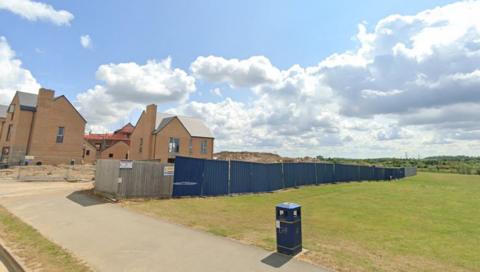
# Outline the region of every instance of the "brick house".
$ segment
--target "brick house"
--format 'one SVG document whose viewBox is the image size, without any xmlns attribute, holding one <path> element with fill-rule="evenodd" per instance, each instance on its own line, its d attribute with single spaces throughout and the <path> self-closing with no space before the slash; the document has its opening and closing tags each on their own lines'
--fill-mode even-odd
<svg viewBox="0 0 480 272">
<path fill-rule="evenodd" d="M 157 106 L 153 104 L 148 106 L 142 113 L 131 136 L 130 151 L 130 158 L 136 160 L 157 160 L 161 162 L 168 162 L 172 163 L 177 155 L 201 158 L 212 159 L 213 153 L 214 138 L 211 132 L 205 124 L 199 119 L 189 117 L 160 113 L 157 112 Z"/>
<path fill-rule="evenodd" d="M 99 134 L 95 134 L 89 133 L 84 136 L 85 140 L 91 145 L 95 147 L 95 159 L 129 159 L 129 155 L 130 137 L 135 127 L 130 123 L 126 124 L 126 125 L 112 133 Z"/>
<path fill-rule="evenodd" d="M 84 139 L 83 147 L 82 156 L 83 163 L 90 164 L 94 164 L 97 159 L 97 152 L 96 147 L 91 144 L 91 143 Z"/>
<path fill-rule="evenodd" d="M 18 92 L 17 91 L 7 110 L 3 127 L 0 137 L 0 161 L 12 164 L 18 164 L 25 161 L 25 156 L 33 156 L 32 163 L 54 164 L 67 163 L 74 159 L 79 164 L 82 160 L 83 138 L 86 121 L 69 101 L 65 96 L 54 97 L 55 92 L 51 90 L 41 88 L 37 94 Z"/>
<path fill-rule="evenodd" d="M 6 118 L 8 106 L 4 105 L 0 105 L 0 137 L 1 137 L 4 127 L 5 121 L 6 123 Z"/>
</svg>

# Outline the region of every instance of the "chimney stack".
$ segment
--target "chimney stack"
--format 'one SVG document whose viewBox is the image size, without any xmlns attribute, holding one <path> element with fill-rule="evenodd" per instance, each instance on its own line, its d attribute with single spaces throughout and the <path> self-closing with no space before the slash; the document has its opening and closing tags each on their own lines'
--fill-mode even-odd
<svg viewBox="0 0 480 272">
<path fill-rule="evenodd" d="M 55 93 L 55 91 L 48 89 L 44 88 L 40 88 L 38 93 L 37 100 L 37 106 L 40 105 L 45 105 L 49 102 L 53 100 Z"/>
</svg>

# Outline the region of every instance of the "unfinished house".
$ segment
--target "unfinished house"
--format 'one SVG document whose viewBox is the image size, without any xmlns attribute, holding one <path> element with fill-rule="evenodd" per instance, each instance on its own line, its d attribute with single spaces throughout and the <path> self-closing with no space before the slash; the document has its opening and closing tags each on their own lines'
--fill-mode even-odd
<svg viewBox="0 0 480 272">
<path fill-rule="evenodd" d="M 95 134 L 89 133 L 84 136 L 85 139 L 90 145 L 94 146 L 96 151 L 94 155 L 95 159 L 117 159 L 122 160 L 129 159 L 129 155 L 130 137 L 135 127 L 130 123 L 129 123 L 112 133 L 99 134 Z M 88 146 L 87 145 L 85 153 L 87 153 Z M 87 155 L 84 157 L 88 157 Z"/>
<path fill-rule="evenodd" d="M 156 105 L 152 105 L 147 106 L 140 117 L 131 136 L 130 153 L 131 159 L 138 160 L 156 160 L 162 162 L 173 163 L 177 155 L 201 158 L 212 159 L 213 153 L 214 138 L 208 127 L 199 119 L 162 113 L 158 113 Z"/>
<path fill-rule="evenodd" d="M 65 96 L 54 97 L 54 91 L 41 88 L 37 94 L 21 92 L 16 92 L 12 101 L 8 107 L 0 137 L 0 144 L 1 154 L 0 161 L 10 164 L 21 164 L 26 162 L 33 163 L 53 164 L 70 163 L 73 159 L 78 163 L 82 161 L 83 138 L 86 121 L 69 101 Z"/>
</svg>

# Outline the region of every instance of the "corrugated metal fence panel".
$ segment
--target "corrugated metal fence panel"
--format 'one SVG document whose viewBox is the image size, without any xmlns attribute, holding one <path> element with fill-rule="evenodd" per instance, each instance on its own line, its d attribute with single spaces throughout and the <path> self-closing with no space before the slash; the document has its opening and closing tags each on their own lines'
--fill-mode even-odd
<svg viewBox="0 0 480 272">
<path fill-rule="evenodd" d="M 349 171 L 350 175 L 352 181 L 360 181 L 360 166 L 356 165 L 350 165 Z"/>
<path fill-rule="evenodd" d="M 205 160 L 192 158 L 180 157 L 177 156 L 175 160 L 175 171 L 173 187 L 173 196 L 177 197 L 182 196 L 198 196 L 202 195 L 202 186 L 203 180 L 204 164 Z"/>
<path fill-rule="evenodd" d="M 352 181 L 355 179 L 352 179 L 352 170 L 350 165 L 339 164 L 335 164 L 335 181 L 337 182 L 341 182 Z"/>
<path fill-rule="evenodd" d="M 118 192 L 118 187 L 119 169 L 120 161 L 116 160 L 98 160 L 96 164 L 95 181 L 95 190 L 98 191 L 112 194 L 116 195 Z"/>
<path fill-rule="evenodd" d="M 374 174 L 375 180 L 384 180 L 386 178 L 385 169 L 385 168 L 378 167 L 374 167 Z"/>
<path fill-rule="evenodd" d="M 385 168 L 385 178 L 383 179 L 388 180 L 390 180 L 395 178 L 394 175 L 394 169 L 392 168 Z"/>
<path fill-rule="evenodd" d="M 271 191 L 270 186 L 270 179 L 268 175 L 268 167 L 266 164 L 258 163 L 253 163 L 250 165 L 251 173 L 251 179 L 252 183 L 251 184 L 252 192 L 264 192 Z"/>
<path fill-rule="evenodd" d="M 267 164 L 267 174 L 269 179 L 270 185 L 270 190 L 275 191 L 273 190 L 278 190 L 284 188 L 283 179 L 282 168 L 282 164 L 277 163 L 273 163 L 271 164 Z"/>
<path fill-rule="evenodd" d="M 212 160 L 205 160 L 204 165 L 203 190 L 203 195 L 207 195 L 211 196 L 218 195 L 224 195 L 228 194 L 228 161 Z"/>
<path fill-rule="evenodd" d="M 294 163 L 284 163 L 283 165 L 284 175 L 285 187 L 287 188 L 294 187 L 298 185 L 298 181 L 301 175 L 300 171 L 301 171 L 300 167 L 298 164 Z"/>
<path fill-rule="evenodd" d="M 303 168 L 301 172 L 302 174 L 302 182 L 301 180 L 302 185 L 312 185 L 317 184 L 316 169 L 316 164 L 314 163 L 302 163 L 302 168 Z"/>
<path fill-rule="evenodd" d="M 364 181 L 374 180 L 375 178 L 374 171 L 373 167 L 367 166 L 359 166 L 359 174 L 360 172 L 359 180 Z"/>
<path fill-rule="evenodd" d="M 330 183 L 334 182 L 334 164 L 321 163 L 317 163 L 316 169 L 317 173 L 317 184 L 326 183 Z"/>
<path fill-rule="evenodd" d="M 414 176 L 417 174 L 417 168 L 415 167 L 405 167 L 405 177 Z"/>
<path fill-rule="evenodd" d="M 231 161 L 230 169 L 230 173 L 231 193 L 244 193 L 251 192 L 251 163 L 238 161 Z"/>
</svg>

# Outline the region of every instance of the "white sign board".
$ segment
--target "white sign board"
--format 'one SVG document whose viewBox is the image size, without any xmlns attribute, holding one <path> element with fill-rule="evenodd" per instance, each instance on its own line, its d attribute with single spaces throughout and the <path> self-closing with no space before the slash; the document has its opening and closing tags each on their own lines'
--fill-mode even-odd
<svg viewBox="0 0 480 272">
<path fill-rule="evenodd" d="M 29 161 L 34 160 L 35 157 L 34 156 L 26 155 L 25 158 L 26 161 Z"/>
<path fill-rule="evenodd" d="M 132 169 L 133 167 L 133 161 L 129 160 L 121 160 L 120 163 L 120 169 Z"/>
<path fill-rule="evenodd" d="M 174 166 L 165 166 L 164 169 L 164 176 L 173 176 L 174 174 Z"/>
</svg>

